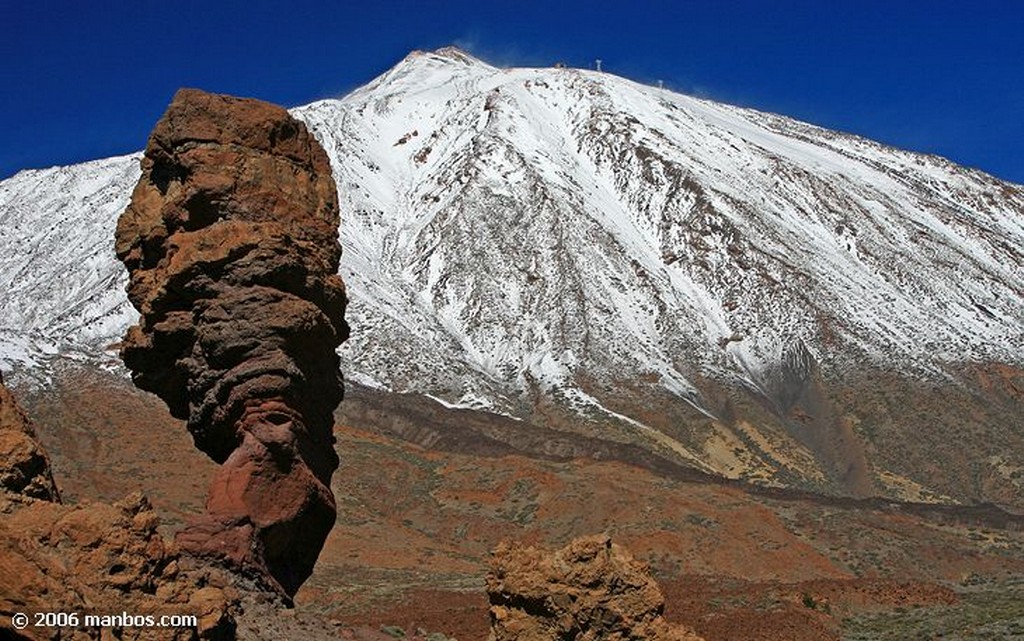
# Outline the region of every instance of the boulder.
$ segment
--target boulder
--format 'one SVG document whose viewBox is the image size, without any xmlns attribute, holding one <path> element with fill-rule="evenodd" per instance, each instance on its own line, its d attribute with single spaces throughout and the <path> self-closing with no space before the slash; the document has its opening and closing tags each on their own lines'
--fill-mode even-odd
<svg viewBox="0 0 1024 641">
<path fill-rule="evenodd" d="M 701 641 L 699 637 L 686 627 L 668 623 L 663 617 L 664 599 L 646 564 L 638 561 L 624 548 L 614 543 L 606 535 L 577 538 L 560 550 L 551 552 L 513 542 L 502 543 L 495 551 L 487 581 L 491 626 L 490 641 L 662 641 Z"/>
<path fill-rule="evenodd" d="M 215 568 L 182 569 L 178 553 L 157 531 L 159 520 L 145 496 L 137 492 L 114 504 L 88 502 L 77 505 L 62 505 L 44 449 L 35 439 L 34 427 L 0 379 L 0 639 L 99 639 L 116 629 L 124 641 L 190 640 L 229 641 L 235 638 L 235 615 L 238 609 L 238 596 L 233 586 L 235 578 Z M 195 620 L 173 628 L 155 626 L 163 616 L 193 616 Z M 37 619 L 38 614 L 61 613 L 62 620 Z M 85 616 L 108 617 L 92 626 Z M 18 625 L 18 616 L 26 616 L 27 626 Z M 125 614 L 133 618 L 125 625 Z"/>
<path fill-rule="evenodd" d="M 216 568 L 198 568 L 183 572 L 174 545 L 164 540 L 157 531 L 158 519 L 145 497 L 138 492 L 113 505 L 92 502 L 71 506 L 9 494 L 0 495 L 0 638 L 77 640 L 111 638 L 114 631 L 124 641 L 229 641 L 234 639 L 239 596 L 231 576 Z M 195 617 L 188 621 L 174 619 L 178 626 L 160 627 L 162 617 Z M 41 613 L 63 613 L 64 620 L 36 619 Z M 17 630 L 15 614 L 27 615 L 28 626 Z M 97 617 L 95 625 L 85 615 Z"/>
</svg>

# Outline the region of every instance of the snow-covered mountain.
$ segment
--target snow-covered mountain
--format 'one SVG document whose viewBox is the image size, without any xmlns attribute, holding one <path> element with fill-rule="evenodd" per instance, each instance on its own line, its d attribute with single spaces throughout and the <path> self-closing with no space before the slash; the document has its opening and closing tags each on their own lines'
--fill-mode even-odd
<svg viewBox="0 0 1024 641">
<path fill-rule="evenodd" d="M 841 384 L 878 372 L 925 385 L 963 385 L 968 369 L 996 364 L 1024 366 L 1024 188 L 934 157 L 902 151 L 786 118 L 680 95 L 603 73 L 574 69 L 498 69 L 451 48 L 413 53 L 385 74 L 340 100 L 326 100 L 292 110 L 312 129 L 331 157 L 342 205 L 343 275 L 350 289 L 352 337 L 342 350 L 347 378 L 372 387 L 431 395 L 446 404 L 478 408 L 615 441 L 636 443 L 710 471 L 770 481 L 791 473 L 803 481 L 863 475 L 861 492 L 890 491 L 920 498 L 943 494 L 894 464 L 878 464 L 868 427 L 827 392 L 829 381 Z M 55 356 L 111 363 L 113 344 L 136 316 L 123 293 L 125 276 L 112 251 L 114 225 L 138 177 L 138 154 L 66 167 L 22 172 L 0 184 L 0 364 L 5 369 L 44 371 Z M 1024 445 L 1014 441 L 1001 465 L 1010 472 L 1024 464 Z"/>
</svg>

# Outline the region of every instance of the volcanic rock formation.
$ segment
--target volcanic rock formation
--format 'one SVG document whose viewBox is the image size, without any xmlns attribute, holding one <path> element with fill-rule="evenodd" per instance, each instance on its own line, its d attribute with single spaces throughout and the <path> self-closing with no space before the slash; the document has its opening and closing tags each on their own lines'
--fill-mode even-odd
<svg viewBox="0 0 1024 641">
<path fill-rule="evenodd" d="M 101 639 L 100 628 L 121 630 L 116 638 L 127 640 L 191 641 L 198 638 L 222 641 L 234 639 L 239 593 L 224 570 L 203 567 L 183 570 L 175 546 L 165 541 L 157 531 L 158 518 L 143 494 L 136 493 L 115 504 L 89 502 L 71 506 L 0 493 L 0 618 L 0 639 Z M 36 614 L 47 612 L 76 613 L 75 618 L 47 622 L 38 628 Z M 195 623 L 182 621 L 179 627 L 160 628 L 153 625 L 163 617 L 195 616 Z M 28 629 L 17 631 L 6 626 L 18 624 L 11 618 L 18 613 L 32 613 Z M 111 622 L 111 617 L 128 613 L 134 618 L 125 625 Z M 90 625 L 84 615 L 107 617 L 101 626 Z"/>
<path fill-rule="evenodd" d="M 329 481 L 339 462 L 334 447 L 332 413 L 343 393 L 336 347 L 347 338 L 345 287 L 337 273 L 341 251 L 338 240 L 339 206 L 328 157 L 304 125 L 279 107 L 261 102 L 184 89 L 179 91 L 150 136 L 142 163 L 142 174 L 116 230 L 116 253 L 129 272 L 128 296 L 142 318 L 128 330 L 120 352 L 138 387 L 159 394 L 175 417 L 185 419 L 197 446 L 222 466 L 210 488 L 206 513 L 177 536 L 183 551 L 213 559 L 266 580 L 291 596 L 309 575 L 337 512 Z"/>
<path fill-rule="evenodd" d="M 0 378 L 0 611 L 0 639 L 99 639 L 102 631 L 85 620 L 86 613 L 102 617 L 131 613 L 133 620 L 126 625 L 104 622 L 102 628 L 118 628 L 118 639 L 188 641 L 196 639 L 227 641 L 234 638 L 238 595 L 229 576 L 215 568 L 181 569 L 177 552 L 157 531 L 158 518 L 144 495 L 136 493 L 115 504 L 86 502 L 76 505 L 61 505 L 45 451 L 35 439 L 33 427 Z M 158 628 L 144 621 L 144 617 L 195 616 L 196 620 L 177 627 Z M 64 613 L 62 620 L 36 619 L 37 613 Z M 17 620 L 20 614 L 28 617 L 24 626 Z"/>
<path fill-rule="evenodd" d="M 490 641 L 557 641 L 561 639 L 584 641 L 700 641 L 700 637 L 683 627 L 669 623 L 663 618 L 664 598 L 646 565 L 634 559 L 628 551 L 603 535 L 578 538 L 559 551 L 552 553 L 514 543 L 503 543 L 496 550 L 487 582 L 491 622 Z"/>
<path fill-rule="evenodd" d="M 60 498 L 50 470 L 50 464 L 48 458 L 36 439 L 33 426 L 3 383 L 3 379 L 0 375 L 0 490 L 60 503 Z"/>
</svg>

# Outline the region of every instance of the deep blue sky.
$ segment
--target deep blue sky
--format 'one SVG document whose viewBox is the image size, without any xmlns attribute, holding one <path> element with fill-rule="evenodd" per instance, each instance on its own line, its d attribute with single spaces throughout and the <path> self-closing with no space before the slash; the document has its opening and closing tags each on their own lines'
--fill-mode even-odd
<svg viewBox="0 0 1024 641">
<path fill-rule="evenodd" d="M 667 88 L 788 115 L 906 148 L 938 154 L 1024 184 L 1024 1 L 823 0 L 803 1 L 706 0 L 702 2 L 453 1 L 279 2 L 248 0 L 244 2 L 0 0 L 0 124 L 0 179 L 24 168 L 70 163 L 138 150 L 177 87 L 185 86 L 260 98 L 289 106 L 343 94 L 386 70 L 412 49 L 431 49 L 454 43 L 497 65 L 547 65 L 559 59 L 575 66 L 591 66 L 594 58 L 603 58 L 605 70 L 643 81 L 665 80 Z"/>
</svg>

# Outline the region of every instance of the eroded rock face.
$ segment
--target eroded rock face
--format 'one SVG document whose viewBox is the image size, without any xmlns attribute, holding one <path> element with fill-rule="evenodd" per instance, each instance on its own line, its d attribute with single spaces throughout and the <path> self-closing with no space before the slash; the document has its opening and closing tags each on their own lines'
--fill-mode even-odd
<svg viewBox="0 0 1024 641">
<path fill-rule="evenodd" d="M 3 383 L 3 379 L 0 375 L 0 491 L 11 492 L 29 497 L 59 502 L 60 497 L 52 476 L 49 459 L 36 439 L 34 427 Z"/>
<path fill-rule="evenodd" d="M 664 599 L 647 566 L 633 558 L 629 552 L 605 536 L 578 538 L 559 551 L 549 552 L 515 543 L 502 543 L 495 552 L 487 582 L 491 622 L 490 641 L 561 641 L 567 639 L 578 641 L 700 641 L 700 637 L 684 627 L 666 622 L 663 617 Z"/>
<path fill-rule="evenodd" d="M 89 626 L 84 619 L 86 613 L 100 616 L 130 613 L 134 616 L 195 616 L 195 622 L 176 628 L 157 628 L 152 625 L 127 626 L 117 638 L 139 641 L 157 640 L 190 641 L 197 639 L 228 641 L 235 638 L 235 615 L 239 605 L 231 577 L 217 568 L 182 568 L 175 546 L 166 542 L 157 531 L 158 519 L 144 495 L 136 493 L 115 504 L 95 503 L 62 506 L 45 451 L 35 439 L 34 428 L 0 378 L 0 639 L 99 639 L 117 625 Z M 76 621 L 52 622 L 37 628 L 35 614 L 48 612 L 78 613 Z M 15 613 L 29 616 L 28 627 L 15 627 Z"/>
<path fill-rule="evenodd" d="M 179 535 L 178 542 L 186 552 L 227 562 L 231 567 L 265 575 L 291 596 L 308 576 L 337 514 L 329 480 L 339 463 L 333 447 L 333 411 L 343 394 L 336 348 L 347 337 L 345 288 L 337 273 L 340 256 L 338 199 L 326 154 L 303 124 L 275 105 L 185 89 L 178 92 L 151 134 L 142 163 L 143 173 L 116 231 L 116 252 L 131 274 L 127 294 L 142 318 L 125 336 L 121 354 L 137 385 L 161 396 L 174 416 L 185 419 L 197 446 L 223 466 L 211 486 L 206 514 Z"/>
<path fill-rule="evenodd" d="M 164 616 L 196 616 L 196 625 L 162 628 L 146 624 L 126 626 L 117 638 L 142 641 L 147 640 L 191 641 L 195 639 L 234 640 L 238 594 L 229 576 L 216 568 L 181 569 L 175 548 L 157 533 L 158 519 L 147 500 L 138 492 L 115 504 L 89 503 L 72 506 L 0 494 L 0 638 L 29 639 L 98 639 L 115 627 L 108 623 L 100 627 L 86 625 L 85 614 L 151 616 L 156 623 Z M 15 630 L 10 627 L 14 613 L 28 613 L 34 625 L 36 612 L 78 613 L 77 623 L 67 626 L 46 626 Z"/>
</svg>

